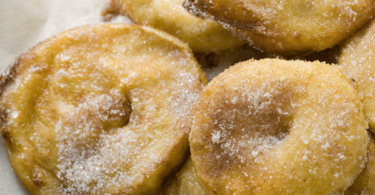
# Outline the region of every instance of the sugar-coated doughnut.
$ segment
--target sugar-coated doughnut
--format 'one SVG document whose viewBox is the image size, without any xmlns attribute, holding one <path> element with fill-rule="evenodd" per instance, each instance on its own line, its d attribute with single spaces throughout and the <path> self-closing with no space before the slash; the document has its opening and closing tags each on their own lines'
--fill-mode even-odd
<svg viewBox="0 0 375 195">
<path fill-rule="evenodd" d="M 369 127 L 372 132 L 375 133 L 375 20 L 374 20 L 364 28 L 359 31 L 352 37 L 345 42 L 341 48 L 338 60 L 338 64 L 342 69 L 343 72 L 352 83 L 352 84 L 357 91 L 362 102 L 364 114 L 369 124 Z"/>
<path fill-rule="evenodd" d="M 192 160 L 201 185 L 208 194 L 262 194 L 266 195 L 277 194 L 341 194 L 352 184 L 363 168 L 365 164 L 368 139 L 365 120 L 361 108 L 361 103 L 356 91 L 338 68 L 317 62 L 289 61 L 274 59 L 266 59 L 257 61 L 251 60 L 237 64 L 215 78 L 205 87 L 199 100 L 199 104 L 189 138 Z"/>
<path fill-rule="evenodd" d="M 166 33 L 147 27 L 118 24 L 103 24 L 82 27 L 66 31 L 40 44 L 18 57 L 5 76 L 1 76 L 1 115 L 3 122 L 1 133 L 4 138 L 7 152 L 12 166 L 27 189 L 32 194 L 153 194 L 159 191 L 164 177 L 173 169 L 183 163 L 188 154 L 188 134 L 190 130 L 192 115 L 205 81 L 205 77 L 187 45 Z"/>
<path fill-rule="evenodd" d="M 111 0 L 109 6 L 103 14 L 113 13 L 127 15 L 131 17 L 136 23 L 151 26 L 155 28 L 163 30 L 177 37 L 188 44 L 194 52 L 199 52 L 208 53 L 214 51 L 229 49 L 245 44 L 245 41 L 240 41 L 237 37 L 233 36 L 231 32 L 225 29 L 218 23 L 214 21 L 201 19 L 193 16 L 186 11 L 182 6 L 182 0 L 141 0 L 143 1 L 135 0 Z"/>
<path fill-rule="evenodd" d="M 375 194 L 375 140 L 374 136 L 370 135 L 370 141 L 368 145 L 367 161 L 364 169 L 361 173 L 356 179 L 352 186 L 351 186 L 345 191 L 345 195 L 371 195 Z"/>
<path fill-rule="evenodd" d="M 315 0 L 310 0 L 306 1 L 296 0 L 271 1 L 265 0 L 184 0 L 184 6 L 190 13 L 203 18 L 211 18 L 221 23 L 228 29 L 241 38 L 246 40 L 258 48 L 266 52 L 280 54 L 285 56 L 298 55 L 305 55 L 317 51 L 321 51 L 334 46 L 348 37 L 364 25 L 366 21 L 373 17 L 375 6 L 375 0 L 331 0 L 327 1 Z"/>
</svg>

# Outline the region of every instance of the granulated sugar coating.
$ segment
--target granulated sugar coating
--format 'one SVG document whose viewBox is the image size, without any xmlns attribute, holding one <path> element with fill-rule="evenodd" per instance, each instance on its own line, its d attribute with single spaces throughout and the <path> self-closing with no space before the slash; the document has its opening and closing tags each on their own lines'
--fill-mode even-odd
<svg viewBox="0 0 375 195">
<path fill-rule="evenodd" d="M 19 57 L 2 78 L 1 108 L 4 124 L 1 133 L 4 138 L 10 162 L 23 183 L 31 194 L 152 194 L 158 192 L 164 177 L 186 159 L 188 148 L 188 138 L 193 112 L 205 82 L 205 78 L 187 45 L 165 33 L 146 27 L 141 27 L 119 24 L 105 24 L 82 27 L 64 32 L 38 45 Z"/>
<path fill-rule="evenodd" d="M 274 1 L 262 0 L 184 0 L 184 7 L 191 13 L 202 18 L 211 18 L 221 23 L 226 28 L 239 37 L 249 42 L 261 50 L 266 52 L 280 54 L 285 56 L 302 55 L 306 55 L 315 51 L 321 51 L 334 46 L 348 37 L 355 32 L 374 16 L 375 4 L 375 0 L 311 0 L 307 1 L 295 0 L 280 0 Z"/>
<path fill-rule="evenodd" d="M 368 139 L 365 122 L 359 98 L 355 90 L 338 68 L 316 62 L 292 61 L 287 61 L 275 59 L 265 59 L 258 61 L 252 60 L 240 63 L 230 68 L 211 81 L 204 90 L 199 101 L 199 106 L 190 135 L 191 153 L 194 166 L 203 188 L 212 194 L 325 194 L 339 194 L 344 192 L 353 182 L 364 166 Z"/>
<path fill-rule="evenodd" d="M 370 24 L 357 33 L 351 38 L 346 41 L 343 45 L 341 49 L 341 53 L 339 55 L 338 63 L 343 72 L 352 83 L 352 84 L 357 91 L 362 102 L 364 114 L 369 124 L 369 127 L 372 132 L 375 133 L 375 19 Z"/>
<path fill-rule="evenodd" d="M 137 24 L 147 25 L 167 32 L 175 36 L 189 45 L 194 52 L 199 52 L 208 53 L 214 51 L 229 49 L 245 44 L 245 41 L 240 41 L 237 37 L 233 36 L 231 32 L 225 29 L 218 23 L 214 21 L 201 19 L 195 17 L 188 13 L 182 6 L 183 0 L 141 0 L 143 1 L 135 0 L 111 0 L 108 8 L 104 12 L 104 14 L 121 14 L 130 16 Z"/>
<path fill-rule="evenodd" d="M 349 187 L 347 191 L 346 190 L 345 195 L 371 195 L 375 194 L 375 144 L 375 140 L 374 136 L 370 135 L 370 141 L 368 145 L 368 149 L 367 154 L 368 158 L 364 169 L 361 173 L 356 179 L 353 185 Z"/>
</svg>

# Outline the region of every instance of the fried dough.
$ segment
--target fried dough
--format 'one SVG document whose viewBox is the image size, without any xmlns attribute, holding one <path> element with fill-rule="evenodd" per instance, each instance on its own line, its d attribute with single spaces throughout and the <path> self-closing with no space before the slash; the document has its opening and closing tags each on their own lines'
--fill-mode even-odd
<svg viewBox="0 0 375 195">
<path fill-rule="evenodd" d="M 159 191 L 163 178 L 174 168 L 182 164 L 188 154 L 188 134 L 190 130 L 193 110 L 206 80 L 189 47 L 177 39 L 163 32 L 146 27 L 118 24 L 102 24 L 82 27 L 66 31 L 40 44 L 19 56 L 1 80 L 1 116 L 4 123 L 1 132 L 4 139 L 10 163 L 30 194 L 153 194 Z"/>
<path fill-rule="evenodd" d="M 193 166 L 191 158 L 189 156 L 189 158 L 185 163 L 181 170 L 178 172 L 176 176 L 168 186 L 163 194 L 166 195 L 206 195 L 205 191 L 203 189 L 200 185 L 199 180 L 196 174 L 194 166 Z"/>
<path fill-rule="evenodd" d="M 245 44 L 245 42 L 232 35 L 231 32 L 225 29 L 218 23 L 214 21 L 200 19 L 189 14 L 182 6 L 182 0 L 111 0 L 109 7 L 104 12 L 104 14 L 128 14 L 137 24 L 147 25 L 167 32 L 177 37 L 188 44 L 194 52 L 199 52 L 208 53 L 214 51 L 229 49 Z"/>
<path fill-rule="evenodd" d="M 252 60 L 236 64 L 214 79 L 205 87 L 199 100 L 199 105 L 189 137 L 192 160 L 201 185 L 208 194 L 226 194 L 276 195 L 283 194 L 341 194 L 352 184 L 363 168 L 366 160 L 368 137 L 365 120 L 361 108 L 361 102 L 355 90 L 338 68 L 317 62 L 289 61 L 274 59 L 265 59 L 257 61 Z"/>
<path fill-rule="evenodd" d="M 353 185 L 349 187 L 347 191 L 345 191 L 345 195 L 370 195 L 375 194 L 375 139 L 374 137 L 370 135 L 370 141 L 368 145 L 367 161 L 364 169 L 361 173 L 356 179 Z"/>
<path fill-rule="evenodd" d="M 211 18 L 221 23 L 226 28 L 231 31 L 239 37 L 246 40 L 256 47 L 263 51 L 286 56 L 299 55 L 303 56 L 316 51 L 321 51 L 334 46 L 351 35 L 373 17 L 375 8 L 375 0 L 331 0 L 327 1 L 313 0 L 285 0 L 281 1 L 257 0 L 184 0 L 184 7 L 191 13 L 202 18 Z"/>
<path fill-rule="evenodd" d="M 375 78 L 375 19 L 368 25 L 362 29 L 344 43 L 340 50 L 338 61 L 338 65 L 339 65 L 343 72 L 352 83 L 354 87 L 358 92 L 359 96 L 361 99 L 363 105 L 363 109 L 367 122 L 368 120 L 370 131 L 375 132 L 375 84 L 374 86 Z"/>
</svg>

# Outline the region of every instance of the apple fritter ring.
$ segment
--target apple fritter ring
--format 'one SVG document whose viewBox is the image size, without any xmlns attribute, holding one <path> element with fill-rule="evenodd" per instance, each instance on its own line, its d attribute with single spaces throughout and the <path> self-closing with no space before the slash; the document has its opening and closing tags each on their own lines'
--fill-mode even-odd
<svg viewBox="0 0 375 195">
<path fill-rule="evenodd" d="M 191 51 L 186 44 L 167 34 L 151 28 L 119 24 L 102 24 L 82 27 L 66 31 L 40 44 L 18 57 L 14 64 L 1 79 L 1 105 L 3 125 L 1 133 L 4 138 L 10 163 L 21 180 L 31 194 L 153 194 L 160 190 L 161 182 L 166 175 L 185 160 L 188 154 L 188 135 L 191 125 L 192 114 L 206 80 Z"/>
<path fill-rule="evenodd" d="M 130 16 L 137 24 L 141 24 L 151 26 L 169 33 L 177 37 L 188 44 L 194 52 L 210 53 L 208 52 L 231 49 L 246 43 L 244 41 L 240 41 L 237 37 L 233 36 L 231 32 L 225 29 L 218 23 L 214 21 L 201 19 L 193 16 L 186 11 L 182 6 L 182 0 L 141 0 L 143 1 L 135 0 L 111 0 L 108 8 L 104 12 L 104 14 L 121 14 Z"/>
<path fill-rule="evenodd" d="M 350 36 L 372 18 L 375 10 L 375 0 L 332 0 L 328 1 L 312 0 L 307 1 L 295 0 L 272 1 L 264 0 L 184 0 L 184 6 L 191 14 L 204 18 L 211 18 L 221 23 L 239 37 L 246 40 L 256 47 L 266 52 L 287 56 L 298 55 L 306 55 L 315 51 L 321 51 L 334 46 Z"/>
<path fill-rule="evenodd" d="M 347 191 L 345 191 L 345 195 L 370 195 L 375 194 L 375 138 L 374 136 L 370 134 L 370 141 L 368 145 L 367 161 L 364 169 L 361 173 L 356 179 L 353 185 L 349 187 Z"/>
<path fill-rule="evenodd" d="M 375 63 L 375 20 L 374 20 L 364 28 L 357 32 L 354 36 L 349 39 L 342 45 L 340 53 L 338 59 L 338 63 L 343 72 L 352 83 L 352 84 L 357 91 L 362 102 L 364 114 L 369 124 L 370 131 L 375 132 Z"/>
<path fill-rule="evenodd" d="M 255 195 L 262 194 L 266 195 L 293 194 L 341 194 L 352 184 L 363 168 L 365 163 L 368 140 L 365 121 L 361 108 L 361 103 L 356 91 L 338 68 L 316 62 L 290 61 L 265 59 L 258 61 L 251 60 L 237 64 L 215 78 L 205 87 L 199 100 L 199 104 L 189 138 L 192 160 L 201 185 L 208 194 L 248 194 Z"/>
</svg>

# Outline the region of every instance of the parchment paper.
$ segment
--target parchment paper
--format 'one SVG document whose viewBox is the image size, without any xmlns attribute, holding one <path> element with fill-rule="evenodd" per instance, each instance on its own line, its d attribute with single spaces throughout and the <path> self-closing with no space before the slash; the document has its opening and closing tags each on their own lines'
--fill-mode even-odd
<svg viewBox="0 0 375 195">
<path fill-rule="evenodd" d="M 64 30 L 75 27 L 87 24 L 102 23 L 103 19 L 100 15 L 101 10 L 105 8 L 107 4 L 107 0 L 0 0 L 0 72 L 3 72 L 14 59 L 18 55 L 42 41 Z M 0 195 L 27 195 L 28 193 L 23 186 L 10 166 L 4 146 L 4 140 L 0 135 Z M 110 22 L 131 23 L 131 19 L 124 17 L 115 17 Z"/>
</svg>

